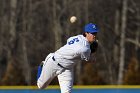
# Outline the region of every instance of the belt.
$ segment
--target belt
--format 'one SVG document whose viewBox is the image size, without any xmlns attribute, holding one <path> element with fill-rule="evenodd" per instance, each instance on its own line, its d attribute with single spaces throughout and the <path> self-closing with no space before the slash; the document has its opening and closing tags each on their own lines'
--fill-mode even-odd
<svg viewBox="0 0 140 93">
<path fill-rule="evenodd" d="M 64 67 L 59 63 L 56 64 L 62 68 L 66 68 Z M 54 55 L 52 58 L 54 62 L 55 60 Z"/>
</svg>

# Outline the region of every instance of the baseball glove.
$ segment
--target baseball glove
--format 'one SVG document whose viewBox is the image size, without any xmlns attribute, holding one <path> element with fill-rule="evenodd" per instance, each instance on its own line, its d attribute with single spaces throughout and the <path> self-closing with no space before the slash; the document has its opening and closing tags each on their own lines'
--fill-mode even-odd
<svg viewBox="0 0 140 93">
<path fill-rule="evenodd" d="M 98 46 L 98 42 L 96 41 L 95 41 L 90 45 L 91 53 L 95 53 L 97 50 Z"/>
</svg>

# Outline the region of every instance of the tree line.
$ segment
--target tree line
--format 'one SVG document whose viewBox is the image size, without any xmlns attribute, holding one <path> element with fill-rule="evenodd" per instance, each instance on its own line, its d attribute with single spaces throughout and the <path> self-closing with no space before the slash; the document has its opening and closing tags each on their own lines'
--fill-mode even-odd
<svg viewBox="0 0 140 93">
<path fill-rule="evenodd" d="M 43 61 L 48 54 L 55 51 L 65 44 L 67 39 L 71 36 L 79 34 L 82 34 L 84 25 L 91 22 L 95 23 L 99 26 L 100 30 L 98 35 L 99 45 L 98 50 L 96 54 L 97 62 L 93 63 L 94 64 L 89 63 L 79 62 L 75 67 L 75 80 L 74 84 L 100 85 L 111 84 L 140 84 L 140 77 L 139 73 L 140 69 L 140 32 L 140 0 L 106 0 L 106 3 L 102 0 L 0 0 L 0 85 L 36 85 L 36 78 L 37 68 L 41 61 Z M 72 24 L 69 22 L 69 18 L 74 15 L 77 17 L 77 21 Z M 55 79 L 51 84 L 58 84 L 57 79 Z"/>
</svg>

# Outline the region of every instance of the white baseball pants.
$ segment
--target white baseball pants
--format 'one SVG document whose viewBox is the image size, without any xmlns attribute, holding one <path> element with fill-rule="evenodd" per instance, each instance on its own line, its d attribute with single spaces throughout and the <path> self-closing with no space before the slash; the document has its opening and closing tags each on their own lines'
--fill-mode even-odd
<svg viewBox="0 0 140 93">
<path fill-rule="evenodd" d="M 47 87 L 54 78 L 55 77 L 57 76 L 58 77 L 59 85 L 60 83 L 61 93 L 71 93 L 72 88 L 73 84 L 73 69 L 67 69 L 63 68 L 58 65 L 58 62 L 57 62 L 52 59 L 53 55 L 52 53 L 48 55 L 45 60 L 43 66 L 41 74 L 38 80 L 37 79 L 37 84 L 38 88 L 43 89 Z"/>
</svg>

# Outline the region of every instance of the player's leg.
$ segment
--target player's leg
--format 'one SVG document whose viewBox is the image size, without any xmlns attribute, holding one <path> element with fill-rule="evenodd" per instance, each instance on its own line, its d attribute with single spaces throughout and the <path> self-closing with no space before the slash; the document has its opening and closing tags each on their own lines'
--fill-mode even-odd
<svg viewBox="0 0 140 93">
<path fill-rule="evenodd" d="M 56 75 L 55 72 L 56 74 L 56 69 L 54 69 L 58 66 L 53 63 L 51 58 L 50 57 L 46 63 L 45 61 L 40 75 L 40 76 L 37 81 L 37 84 L 40 89 L 42 89 L 48 86 L 52 80 Z"/>
<path fill-rule="evenodd" d="M 73 69 L 65 69 L 62 73 L 58 75 L 58 80 L 60 85 L 61 91 L 61 93 L 71 93 L 71 92 L 73 85 Z"/>
<path fill-rule="evenodd" d="M 38 67 L 37 77 L 37 81 L 38 80 L 41 74 L 43 65 L 45 65 L 48 60 L 48 59 L 52 57 L 54 53 L 50 53 L 45 59 L 45 61 L 42 61 Z"/>
</svg>

